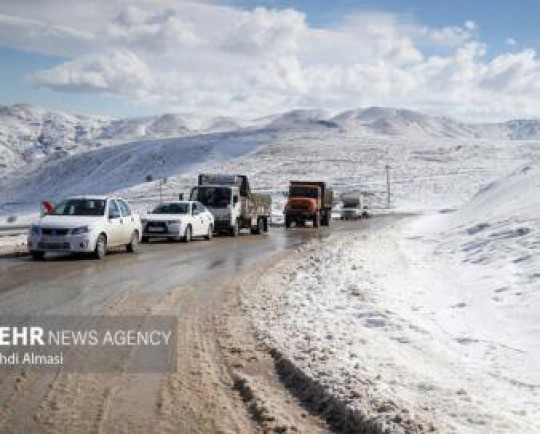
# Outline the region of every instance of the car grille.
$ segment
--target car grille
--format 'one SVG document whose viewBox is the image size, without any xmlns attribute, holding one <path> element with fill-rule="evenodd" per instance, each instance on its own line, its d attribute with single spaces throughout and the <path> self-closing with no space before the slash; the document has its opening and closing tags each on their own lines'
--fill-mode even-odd
<svg viewBox="0 0 540 434">
<path fill-rule="evenodd" d="M 39 243 L 38 244 L 38 249 L 45 250 L 70 250 L 70 244 L 65 242 L 41 242 Z"/>
<path fill-rule="evenodd" d="M 69 230 L 70 229 L 60 228 L 42 228 L 41 230 L 43 235 L 50 236 L 64 236 L 68 234 Z"/>
<path fill-rule="evenodd" d="M 168 227 L 166 223 L 164 222 L 154 222 L 150 221 L 152 222 L 147 222 L 144 229 L 144 232 L 155 233 L 168 233 Z"/>
</svg>

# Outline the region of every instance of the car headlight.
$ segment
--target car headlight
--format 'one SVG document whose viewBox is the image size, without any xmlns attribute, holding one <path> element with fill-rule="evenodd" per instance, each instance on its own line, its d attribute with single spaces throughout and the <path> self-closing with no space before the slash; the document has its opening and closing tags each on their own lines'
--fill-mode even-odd
<svg viewBox="0 0 540 434">
<path fill-rule="evenodd" d="M 72 235 L 78 235 L 87 233 L 90 231 L 88 226 L 82 226 L 84 227 L 80 227 L 72 229 L 71 232 Z"/>
<path fill-rule="evenodd" d="M 39 226 L 37 225 L 32 225 L 30 229 L 32 235 L 40 235 L 41 230 Z"/>
</svg>

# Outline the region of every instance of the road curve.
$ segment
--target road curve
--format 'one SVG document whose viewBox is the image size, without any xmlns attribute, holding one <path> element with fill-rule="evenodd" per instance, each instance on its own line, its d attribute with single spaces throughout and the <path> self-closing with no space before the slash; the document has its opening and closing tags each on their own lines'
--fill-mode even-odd
<svg viewBox="0 0 540 434">
<path fill-rule="evenodd" d="M 335 231 L 359 230 L 365 222 L 335 222 L 331 228 L 314 229 L 310 228 L 287 230 L 273 227 L 267 235 L 242 235 L 236 238 L 216 237 L 211 241 L 197 240 L 188 244 L 156 241 L 142 247 L 139 253 L 112 252 L 103 261 L 66 256 L 55 256 L 37 263 L 26 257 L 0 259 L 0 316 L 87 315 L 174 315 L 178 317 L 178 370 L 172 374 L 73 374 L 60 371 L 53 373 L 0 371 L 0 431 L 23 432 L 251 432 L 279 424 L 310 432 L 327 431 L 324 422 L 306 412 L 279 384 L 270 358 L 259 349 L 244 320 L 236 299 L 238 285 L 287 255 L 289 251 L 314 238 L 323 238 Z M 234 371 L 243 368 L 259 382 L 263 402 L 274 402 L 275 414 L 261 418 L 264 411 L 253 414 L 253 406 L 246 406 L 236 388 Z"/>
</svg>

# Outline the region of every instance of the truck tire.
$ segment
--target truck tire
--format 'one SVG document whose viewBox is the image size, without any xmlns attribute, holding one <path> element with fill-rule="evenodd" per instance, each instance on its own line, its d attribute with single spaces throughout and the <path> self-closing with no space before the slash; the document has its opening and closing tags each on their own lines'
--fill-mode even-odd
<svg viewBox="0 0 540 434">
<path fill-rule="evenodd" d="M 268 232 L 269 228 L 269 224 L 268 217 L 264 217 L 263 220 L 263 230 L 264 232 Z"/>
<path fill-rule="evenodd" d="M 325 216 L 325 226 L 330 226 L 331 220 L 331 211 L 326 211 Z"/>
<path fill-rule="evenodd" d="M 239 235 L 239 223 L 237 219 L 230 229 L 230 235 L 233 237 L 235 237 Z"/>
<path fill-rule="evenodd" d="M 318 228 L 320 226 L 321 222 L 321 217 L 319 213 L 318 213 L 313 216 L 313 226 L 314 228 Z"/>
<path fill-rule="evenodd" d="M 257 222 L 257 225 L 256 234 L 262 234 L 264 230 L 265 225 L 264 222 L 264 218 L 259 218 Z"/>
<path fill-rule="evenodd" d="M 291 227 L 291 223 L 292 223 L 290 218 L 287 215 L 285 218 L 285 226 L 286 228 L 290 228 Z"/>
</svg>

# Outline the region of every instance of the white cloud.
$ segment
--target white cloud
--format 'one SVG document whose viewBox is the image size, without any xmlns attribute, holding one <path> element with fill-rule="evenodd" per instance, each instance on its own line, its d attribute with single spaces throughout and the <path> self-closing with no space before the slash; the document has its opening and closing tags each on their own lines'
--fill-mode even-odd
<svg viewBox="0 0 540 434">
<path fill-rule="evenodd" d="M 199 39 L 195 34 L 192 24 L 188 21 L 182 18 L 178 13 L 171 9 L 156 11 L 147 11 L 135 6 L 130 6 L 118 14 L 107 27 L 107 36 L 114 42 L 122 43 L 142 49 L 158 50 L 181 45 L 196 45 Z"/>
<path fill-rule="evenodd" d="M 258 54 L 272 52 L 293 52 L 298 51 L 300 40 L 306 33 L 305 15 L 291 9 L 287 9 L 279 11 L 262 8 L 257 8 L 251 12 L 243 12 L 239 14 L 234 24 L 232 31 L 227 35 L 223 45 L 224 48 L 234 51 L 245 52 L 249 54 Z"/>
<path fill-rule="evenodd" d="M 154 84 L 151 72 L 146 64 L 133 52 L 116 50 L 101 53 L 86 55 L 59 65 L 51 69 L 36 72 L 30 77 L 37 85 L 44 86 L 57 90 L 94 92 L 101 92 L 113 94 L 123 93 L 141 97 L 146 95 L 152 91 Z"/>
<path fill-rule="evenodd" d="M 71 27 L 53 24 L 49 22 L 40 21 L 14 16 L 4 15 L 0 14 L 0 42 L 2 45 L 29 51 L 36 51 L 47 54 L 54 55 L 77 55 L 85 52 L 91 48 L 95 43 L 95 38 L 93 34 L 88 32 Z"/>
<path fill-rule="evenodd" d="M 477 27 L 476 23 L 472 21 L 466 21 L 462 27 L 458 26 L 443 27 L 434 29 L 424 28 L 423 31 L 428 41 L 432 44 L 443 47 L 454 47 L 459 46 L 475 38 Z"/>
<path fill-rule="evenodd" d="M 510 52 L 490 57 L 488 47 L 480 38 L 476 23 L 471 20 L 456 26 L 432 27 L 418 24 L 411 17 L 387 13 L 359 12 L 333 28 L 319 29 L 308 26 L 304 13 L 292 9 L 274 10 L 260 7 L 250 11 L 229 6 L 184 0 L 120 0 L 112 2 L 63 2 L 59 0 L 42 0 L 23 2 L 8 2 L 0 19 L 0 44 L 42 52 L 66 55 L 72 59 L 47 70 L 37 71 L 30 77 L 36 84 L 56 90 L 82 91 L 126 95 L 136 104 L 143 104 L 158 111 L 175 110 L 204 111 L 208 113 L 255 116 L 300 107 L 317 107 L 339 110 L 357 106 L 382 105 L 403 106 L 470 118 L 533 116 L 540 112 L 540 61 L 533 50 L 517 50 L 515 44 L 508 42 Z"/>
</svg>

